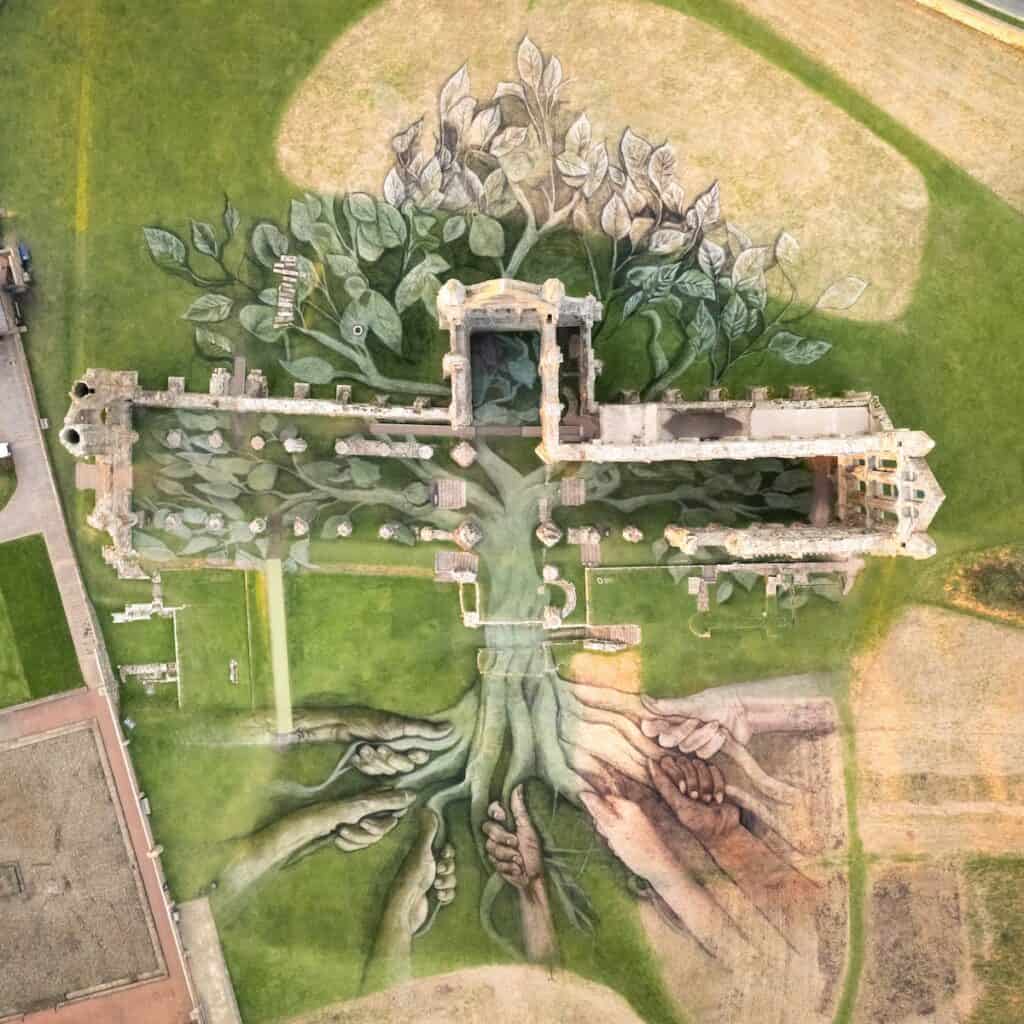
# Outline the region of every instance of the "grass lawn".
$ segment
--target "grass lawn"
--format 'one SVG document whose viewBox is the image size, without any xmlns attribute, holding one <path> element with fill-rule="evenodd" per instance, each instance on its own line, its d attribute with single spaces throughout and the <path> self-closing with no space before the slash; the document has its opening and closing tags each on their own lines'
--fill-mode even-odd
<svg viewBox="0 0 1024 1024">
<path fill-rule="evenodd" d="M 84 685 L 56 583 L 42 535 L 34 535 L 0 545 L 0 707 L 71 690 Z"/>
<path fill-rule="evenodd" d="M 483 642 L 480 632 L 464 628 L 459 617 L 457 588 L 427 580 L 397 577 L 308 574 L 287 577 L 286 591 L 293 705 L 299 705 L 309 698 L 329 697 L 352 703 L 417 714 L 442 710 L 456 702 L 476 676 L 476 650 Z"/>
<path fill-rule="evenodd" d="M 16 472 L 12 464 L 8 465 L 0 462 L 0 511 L 4 508 L 14 493 L 17 485 L 17 481 Z"/>
<path fill-rule="evenodd" d="M 29 352 L 44 417 L 61 422 L 69 382 L 87 366 L 137 367 L 146 385 L 180 373 L 200 388 L 208 372 L 179 316 L 196 292 L 155 270 L 145 252 L 140 227 L 156 223 L 182 230 L 189 216 L 216 221 L 225 190 L 245 214 L 282 218 L 293 189 L 276 170 L 275 129 L 290 96 L 332 40 L 370 4 L 319 0 L 291 6 L 285 20 L 276 4 L 214 5 L 198 0 L 168 4 L 145 0 L 56 0 L 48 4 L 7 4 L 0 17 L 8 65 L 3 126 L 19 144 L 0 148 L 4 203 L 19 211 L 18 231 L 34 248 L 37 286 L 27 302 Z M 907 601 L 942 600 L 940 568 L 958 553 L 1018 540 L 1024 469 L 1016 460 L 1020 322 L 1024 316 L 1024 217 L 754 18 L 721 0 L 672 0 L 668 5 L 716 24 L 826 97 L 909 159 L 925 178 L 930 200 L 928 240 L 911 306 L 896 322 L 866 324 L 821 316 L 810 321 L 836 343 L 832 354 L 799 376 L 826 394 L 847 388 L 876 390 L 897 423 L 926 430 L 938 443 L 930 461 L 949 497 L 933 530 L 943 554 L 931 564 L 875 562 L 844 605 L 800 609 L 796 626 L 777 642 L 747 631 L 699 641 L 680 627 L 677 587 L 610 594 L 608 611 L 645 625 L 645 671 L 650 688 L 663 692 L 731 679 L 839 666 L 880 632 Z M 248 652 L 267 649 L 261 616 L 245 613 L 261 600 L 256 580 L 236 574 L 223 585 L 202 574 L 168 582 L 190 605 L 184 715 L 169 696 L 125 695 L 125 710 L 139 721 L 132 745 L 176 898 L 197 893 L 213 876 L 231 837 L 249 831 L 273 812 L 272 782 L 281 774 L 311 776 L 330 768 L 331 752 L 291 755 L 186 745 L 187 736 L 245 703 L 226 681 L 227 659 L 236 656 L 249 676 L 249 701 L 270 693 L 264 662 Z M 326 692 L 408 711 L 439 709 L 449 703 L 472 676 L 473 636 L 456 624 L 453 593 L 426 581 L 314 576 L 289 583 L 292 674 L 297 699 Z M 318 852 L 257 893 L 240 914 L 218 911 L 228 957 L 247 1021 L 271 1020 L 353 993 L 370 922 L 402 846 L 399 842 L 343 859 Z M 83 524 L 89 500 L 72 491 L 72 463 L 48 435 L 89 587 L 116 662 L 162 657 L 169 647 L 166 627 L 111 626 L 109 611 L 148 596 L 146 585 L 117 581 L 99 557 L 101 538 Z M 0 580 L 9 619 L 0 618 L 0 680 L 18 673 L 2 631 L 7 620 L 32 696 L 80 683 L 69 642 L 53 642 L 52 605 L 34 623 L 45 624 L 47 643 L 23 647 L 31 631 L 15 624 L 51 590 L 24 587 L 32 559 L 8 575 L 18 581 L 15 602 Z M 450 917 L 423 941 L 423 965 L 499 959 L 478 930 L 471 872 Z M 1014 1020 L 1012 971 L 1024 945 L 1016 928 L 1006 927 L 993 954 L 978 1021 Z M 380 544 L 370 517 L 344 545 L 344 561 L 429 565 L 430 550 Z M 656 992 L 645 1002 L 630 925 L 612 963 L 591 961 L 654 1020 L 665 1017 Z M 637 386 L 646 371 L 642 327 L 601 352 L 610 390 Z M 571 289 L 586 288 L 586 267 L 556 237 L 533 253 L 522 276 L 562 275 Z M 784 370 L 765 365 L 729 383 L 785 384 Z M 840 1020 L 853 1013 L 857 970 L 850 970 Z M 691 394 L 706 383 L 695 374 L 680 383 Z M 275 382 L 279 376 L 270 350 L 261 355 Z M 23 700 L 15 682 L 0 700 Z M 421 338 L 421 353 L 432 352 L 433 336 Z M 609 901 L 605 913 L 614 922 L 620 908 Z M 0 556 L 0 575 L 16 561 Z"/>
</svg>

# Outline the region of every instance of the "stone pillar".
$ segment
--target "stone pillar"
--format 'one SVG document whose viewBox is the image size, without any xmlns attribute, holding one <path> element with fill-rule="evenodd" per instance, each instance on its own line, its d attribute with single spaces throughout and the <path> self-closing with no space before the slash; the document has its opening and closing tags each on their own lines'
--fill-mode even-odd
<svg viewBox="0 0 1024 1024">
<path fill-rule="evenodd" d="M 594 414 L 598 410 L 595 396 L 596 388 L 597 366 L 593 355 L 592 342 L 592 321 L 587 317 L 580 326 L 579 358 L 580 390 L 580 410 L 582 414 Z"/>
<path fill-rule="evenodd" d="M 443 362 L 443 373 L 450 378 L 452 398 L 450 409 L 451 426 L 456 430 L 470 426 L 473 422 L 471 364 L 469 336 L 463 321 L 453 319 L 449 321 L 450 351 L 445 356 Z"/>
<path fill-rule="evenodd" d="M 539 367 L 542 385 L 540 413 L 542 436 L 542 442 L 540 447 L 545 454 L 545 461 L 557 461 L 557 453 L 560 443 L 560 425 L 562 406 L 559 397 L 559 370 L 562 358 L 557 339 L 557 324 L 554 318 L 549 316 L 541 325 L 541 343 Z"/>
</svg>

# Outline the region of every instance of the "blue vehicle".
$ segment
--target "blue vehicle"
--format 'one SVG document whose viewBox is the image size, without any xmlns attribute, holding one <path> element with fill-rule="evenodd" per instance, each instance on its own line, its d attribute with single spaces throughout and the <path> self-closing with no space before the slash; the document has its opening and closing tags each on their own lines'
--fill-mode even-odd
<svg viewBox="0 0 1024 1024">
<path fill-rule="evenodd" d="M 30 266 L 32 260 L 31 251 L 23 242 L 18 242 L 18 251 L 19 257 L 24 268 L 27 270 Z"/>
</svg>

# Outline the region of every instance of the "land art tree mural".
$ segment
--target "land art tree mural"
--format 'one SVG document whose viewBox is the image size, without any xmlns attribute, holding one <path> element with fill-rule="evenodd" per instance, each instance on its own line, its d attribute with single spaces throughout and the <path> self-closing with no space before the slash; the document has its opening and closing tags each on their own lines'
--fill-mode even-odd
<svg viewBox="0 0 1024 1024">
<path fill-rule="evenodd" d="M 830 703 L 811 694 L 720 689 L 679 701 L 648 701 L 637 695 L 573 682 L 560 676 L 541 626 L 550 588 L 540 574 L 535 533 L 542 508 L 557 504 L 562 466 L 522 472 L 479 438 L 472 473 L 427 459 L 392 460 L 387 480 L 372 459 L 312 459 L 289 450 L 278 423 L 263 426 L 264 454 L 225 440 L 229 424 L 182 420 L 171 444 L 169 424 L 156 424 L 157 470 L 152 529 L 137 532 L 139 553 L 156 559 L 195 554 L 248 560 L 265 557 L 272 540 L 252 531 L 247 501 L 271 499 L 276 524 L 332 532 L 365 505 L 389 510 L 411 544 L 421 526 L 448 531 L 470 521 L 485 592 L 486 616 L 478 675 L 455 706 L 418 719 L 364 707 L 297 708 L 294 732 L 280 737 L 263 721 L 247 720 L 231 732 L 230 741 L 276 745 L 329 744 L 339 747 L 338 770 L 279 819 L 241 842 L 218 884 L 223 894 L 238 894 L 268 872 L 323 846 L 350 854 L 382 840 L 405 814 L 420 815 L 420 838 L 401 869 L 382 919 L 371 974 L 384 982 L 404 975 L 412 938 L 454 894 L 453 854 L 445 839 L 453 816 L 467 814 L 488 876 L 480 920 L 500 941 L 508 942 L 490 911 L 505 885 L 520 893 L 525 950 L 541 960 L 553 956 L 548 897 L 581 929 L 593 925 L 593 909 L 577 881 L 545 847 L 523 797 L 528 781 L 586 811 L 615 854 L 651 891 L 664 915 L 712 947 L 723 915 L 677 855 L 679 842 L 695 840 L 758 903 L 758 885 L 793 893 L 802 886 L 783 856 L 758 838 L 758 829 L 785 831 L 779 813 L 798 793 L 763 770 L 748 748 L 759 734 L 817 734 L 833 728 Z M 202 354 L 220 360 L 256 342 L 272 345 L 287 374 L 318 386 L 338 379 L 388 392 L 444 397 L 448 389 L 384 372 L 415 347 L 417 318 L 432 317 L 442 280 L 520 275 L 546 236 L 572 232 L 606 317 L 595 340 L 608 347 L 632 317 L 649 323 L 647 399 L 658 397 L 694 365 L 705 364 L 709 383 L 719 385 L 742 361 L 765 356 L 802 366 L 820 359 L 831 346 L 793 330 L 811 309 L 847 309 L 861 296 L 865 282 L 844 277 L 807 305 L 798 296 L 799 246 L 786 231 L 761 245 L 723 218 L 717 182 L 689 201 L 678 177 L 675 151 L 626 128 L 615 151 L 594 138 L 589 117 L 565 111 L 563 66 L 524 38 L 517 55 L 518 76 L 481 104 L 472 95 L 466 66 L 444 83 L 431 137 L 421 119 L 397 135 L 382 195 L 305 196 L 292 202 L 287 232 L 266 220 L 255 224 L 243 246 L 239 212 L 227 201 L 221 230 L 193 221 L 190 245 L 167 228 L 146 228 L 148 250 L 160 266 L 204 291 L 185 311 Z M 810 475 L 773 459 L 760 464 L 645 467 L 583 467 L 590 507 L 626 516 L 661 505 L 692 526 L 806 512 Z M 300 283 L 293 326 L 275 327 L 277 259 L 296 255 Z M 466 481 L 467 513 L 444 512 L 430 502 L 429 485 L 454 474 Z M 367 787 L 339 798 L 333 788 L 342 770 L 364 775 Z M 293 569 L 309 563 L 309 543 L 299 538 L 286 553 Z M 662 345 L 667 320 L 677 321 L 682 339 L 671 352 Z M 751 860 L 765 869 L 751 881 Z"/>
</svg>

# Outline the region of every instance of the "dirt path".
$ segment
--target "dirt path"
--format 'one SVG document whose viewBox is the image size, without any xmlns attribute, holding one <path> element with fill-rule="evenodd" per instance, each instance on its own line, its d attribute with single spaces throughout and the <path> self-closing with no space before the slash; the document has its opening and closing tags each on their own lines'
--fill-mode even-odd
<svg viewBox="0 0 1024 1024">
<path fill-rule="evenodd" d="M 387 0 L 339 39 L 295 95 L 278 130 L 278 157 L 281 168 L 298 186 L 317 189 L 362 188 L 379 190 L 390 161 L 389 136 L 436 106 L 437 90 L 466 59 L 475 97 L 489 100 L 498 81 L 512 76 L 517 43 L 526 31 L 547 53 L 558 54 L 571 81 L 565 98 L 570 110 L 587 109 L 597 138 L 607 137 L 613 146 L 627 125 L 655 140 L 669 139 L 676 147 L 683 182 L 690 195 L 720 177 L 727 216 L 759 236 L 786 227 L 800 239 L 805 255 L 807 292 L 846 272 L 858 274 L 874 284 L 851 314 L 863 319 L 894 317 L 903 310 L 918 274 L 928 203 L 922 178 L 909 163 L 846 115 L 777 68 L 718 31 L 659 5 L 601 0 L 460 0 L 459 18 L 440 17 L 430 0 Z M 848 19 L 836 19 L 841 31 Z"/>
<path fill-rule="evenodd" d="M 496 1024 L 533 1024 L 543 1020 L 565 1024 L 641 1024 L 641 1020 L 630 1008 L 623 998 L 608 988 L 565 971 L 528 966 L 476 967 L 414 981 L 386 991 L 293 1020 L 291 1024 L 427 1024 Z"/>
<path fill-rule="evenodd" d="M 1024 91 L 1024 53 L 910 0 L 739 0 L 740 4 L 767 22 L 773 29 L 834 70 L 876 104 L 1020 210 L 1024 210 L 1024 133 L 1020 125 L 1020 99 Z"/>
</svg>

